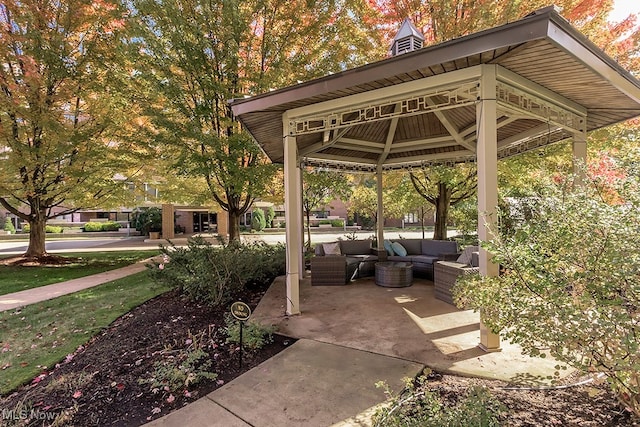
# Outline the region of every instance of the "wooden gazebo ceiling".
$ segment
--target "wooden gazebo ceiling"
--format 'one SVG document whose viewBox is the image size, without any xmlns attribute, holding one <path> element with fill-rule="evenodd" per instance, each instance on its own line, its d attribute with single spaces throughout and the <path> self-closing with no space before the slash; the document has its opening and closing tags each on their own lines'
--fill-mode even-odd
<svg viewBox="0 0 640 427">
<path fill-rule="evenodd" d="M 585 131 L 589 131 L 640 116 L 640 83 L 632 76 L 578 32 L 552 8 L 546 8 L 519 21 L 458 39 L 280 90 L 231 102 L 234 112 L 274 163 L 283 162 L 283 113 L 293 109 L 318 105 L 327 101 L 352 98 L 356 95 L 423 79 L 428 83 L 435 76 L 451 74 L 483 64 L 496 66 L 510 75 L 514 73 L 537 88 L 542 99 L 555 97 L 586 113 Z M 447 106 L 447 94 L 430 96 L 429 102 L 445 105 L 443 110 L 416 112 L 399 118 L 358 123 L 351 126 L 297 134 L 297 143 L 302 158 L 313 163 L 332 162 L 363 165 L 367 168 L 380 160 L 391 167 L 423 161 L 462 161 L 474 157 L 476 109 L 472 92 L 459 98 L 457 105 Z M 502 108 L 498 105 L 498 153 L 501 158 L 571 137 L 572 131 L 519 108 Z M 393 109 L 394 105 L 385 105 L 380 110 L 385 114 Z M 381 160 L 388 137 L 391 142 Z M 318 148 L 324 142 L 331 141 L 326 147 Z"/>
</svg>

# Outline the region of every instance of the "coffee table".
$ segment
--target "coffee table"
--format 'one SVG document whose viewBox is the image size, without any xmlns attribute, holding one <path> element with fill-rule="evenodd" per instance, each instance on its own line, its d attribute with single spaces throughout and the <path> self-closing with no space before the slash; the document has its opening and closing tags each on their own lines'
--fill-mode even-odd
<svg viewBox="0 0 640 427">
<path fill-rule="evenodd" d="M 407 287 L 412 285 L 413 274 L 412 269 L 412 264 L 405 262 L 379 262 L 375 264 L 375 281 L 376 285 L 384 287 Z"/>
</svg>

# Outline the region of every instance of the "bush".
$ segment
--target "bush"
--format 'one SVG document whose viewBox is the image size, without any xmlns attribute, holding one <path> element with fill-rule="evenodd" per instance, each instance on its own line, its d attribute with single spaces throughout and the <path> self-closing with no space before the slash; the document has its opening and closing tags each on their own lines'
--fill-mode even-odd
<svg viewBox="0 0 640 427">
<path fill-rule="evenodd" d="M 339 219 L 335 219 L 337 220 L 331 220 L 330 223 L 332 226 L 333 227 L 344 227 L 344 221 Z"/>
<path fill-rule="evenodd" d="M 107 221 L 109 222 L 102 223 L 102 231 L 108 232 L 109 231 L 119 231 L 120 227 L 120 223 L 113 221 Z"/>
<path fill-rule="evenodd" d="M 461 397 L 455 406 L 448 407 L 444 406 L 437 392 L 429 390 L 423 376 L 418 379 L 415 385 L 412 380 L 406 379 L 407 386 L 400 395 L 394 395 L 385 383 L 378 383 L 377 386 L 383 388 L 391 404 L 377 410 L 371 420 L 374 427 L 465 427 L 469 426 L 488 427 L 498 427 L 500 423 L 500 416 L 505 410 L 498 400 L 491 395 L 489 391 L 481 387 L 472 387 L 467 394 Z"/>
<path fill-rule="evenodd" d="M 276 326 L 263 326 L 256 322 L 249 321 L 243 325 L 243 347 L 252 350 L 257 350 L 272 342 L 273 338 L 272 336 L 276 329 Z M 225 331 L 228 336 L 226 342 L 229 343 L 240 344 L 240 321 L 234 318 L 231 314 L 227 313 L 225 316 Z"/>
<path fill-rule="evenodd" d="M 102 231 L 102 223 L 96 222 L 87 222 L 84 226 L 83 228 L 85 232 L 98 232 Z"/>
<path fill-rule="evenodd" d="M 149 208 L 136 208 L 132 213 L 132 221 L 136 230 L 140 232 L 144 235 L 148 235 L 151 231 L 157 232 L 162 230 L 162 212 L 160 208 L 154 207 Z"/>
<path fill-rule="evenodd" d="M 6 231 L 10 233 L 15 233 L 16 230 L 11 219 L 12 218 L 6 217 L 4 225 L 4 231 Z"/>
<path fill-rule="evenodd" d="M 263 231 L 266 226 L 266 221 L 264 211 L 261 210 L 263 209 L 255 209 L 252 213 L 252 228 L 256 230 L 257 231 Z"/>
<path fill-rule="evenodd" d="M 163 246 L 164 262 L 156 264 L 149 269 L 154 280 L 177 288 L 193 300 L 212 305 L 222 305 L 232 301 L 241 290 L 247 287 L 268 285 L 276 276 L 284 274 L 285 264 L 285 248 L 282 244 L 268 245 L 263 242 L 244 244 L 233 242 L 223 246 L 214 246 L 201 237 L 189 239 L 187 247 Z"/>
<path fill-rule="evenodd" d="M 45 228 L 45 233 L 57 233 L 55 234 L 63 233 L 63 227 L 59 226 L 46 225 Z M 22 226 L 22 230 L 25 234 L 30 232 L 30 224 L 27 223 Z"/>
<path fill-rule="evenodd" d="M 272 205 L 267 208 L 265 219 L 266 221 L 266 226 L 270 228 L 273 227 L 273 220 L 275 217 L 275 211 Z"/>
<path fill-rule="evenodd" d="M 494 231 L 496 238 L 485 247 L 495 255 L 494 260 L 502 266 L 503 273 L 498 277 L 465 276 L 453 291 L 458 305 L 483 310 L 484 321 L 493 331 L 501 331 L 505 339 L 520 345 L 529 355 L 545 357 L 547 351 L 552 357 L 584 372 L 603 372 L 608 378 L 611 386 L 623 404 L 640 416 L 640 327 L 639 319 L 640 287 L 640 180 L 633 177 L 621 177 L 608 183 L 594 177 L 583 189 L 571 188 L 570 183 L 548 185 L 538 196 L 528 200 L 528 214 L 511 230 Z"/>
<path fill-rule="evenodd" d="M 112 221 L 107 222 L 87 222 L 83 228 L 85 232 L 92 232 L 113 231 L 118 231 L 120 227 L 119 223 Z"/>
</svg>

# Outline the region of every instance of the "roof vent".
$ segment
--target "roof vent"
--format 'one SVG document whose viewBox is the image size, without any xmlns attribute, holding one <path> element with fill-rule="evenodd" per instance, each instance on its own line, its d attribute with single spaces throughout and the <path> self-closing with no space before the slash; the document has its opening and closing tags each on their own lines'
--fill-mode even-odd
<svg viewBox="0 0 640 427">
<path fill-rule="evenodd" d="M 391 48 L 391 55 L 395 56 L 422 48 L 424 43 L 424 36 L 413 24 L 408 17 L 403 22 L 401 27 L 394 39 Z"/>
</svg>

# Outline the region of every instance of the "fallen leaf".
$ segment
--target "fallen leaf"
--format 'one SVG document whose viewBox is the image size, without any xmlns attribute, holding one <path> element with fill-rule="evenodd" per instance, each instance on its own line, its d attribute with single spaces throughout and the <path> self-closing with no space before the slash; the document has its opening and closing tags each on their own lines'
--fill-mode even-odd
<svg viewBox="0 0 640 427">
<path fill-rule="evenodd" d="M 156 408 L 153 408 L 151 412 L 153 413 L 151 414 L 157 414 L 161 412 L 161 409 L 158 407 L 154 407 Z"/>
<path fill-rule="evenodd" d="M 75 399 L 77 399 L 81 397 L 82 396 L 82 392 L 79 390 L 78 390 L 71 396 Z"/>
<path fill-rule="evenodd" d="M 21 362 L 20 365 L 21 367 L 25 367 L 29 365 L 29 363 L 27 362 Z"/>
<path fill-rule="evenodd" d="M 173 394 L 170 394 L 167 398 L 167 400 L 166 398 L 167 403 L 173 403 L 175 399 L 175 398 Z"/>
<path fill-rule="evenodd" d="M 7 364 L 3 365 L 1 369 L 4 370 L 10 367 L 11 367 L 11 363 L 5 363 Z"/>
</svg>

